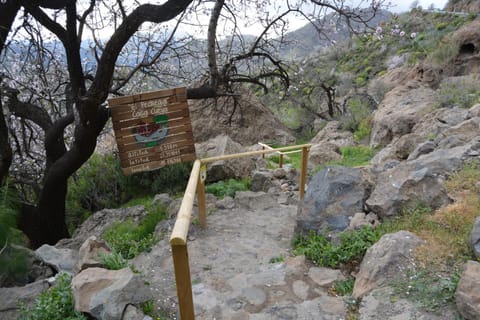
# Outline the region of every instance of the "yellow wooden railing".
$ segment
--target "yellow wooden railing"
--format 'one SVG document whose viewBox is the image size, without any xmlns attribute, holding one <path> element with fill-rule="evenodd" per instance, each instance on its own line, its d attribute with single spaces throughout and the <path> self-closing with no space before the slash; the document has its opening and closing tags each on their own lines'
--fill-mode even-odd
<svg viewBox="0 0 480 320">
<path fill-rule="evenodd" d="M 282 160 L 283 158 L 284 151 L 291 151 L 302 152 L 302 156 L 301 171 L 299 185 L 299 198 L 303 200 L 305 190 L 308 155 L 311 145 L 309 144 L 277 148 L 275 149 L 262 144 L 263 150 L 206 158 L 199 160 L 195 160 L 183 198 L 170 239 L 173 260 L 180 314 L 181 320 L 187 320 L 194 319 L 194 310 L 188 254 L 187 245 L 187 238 L 192 215 L 192 211 L 195 194 L 197 194 L 199 211 L 199 221 L 202 228 L 207 227 L 206 216 L 205 193 L 204 181 L 201 177 L 202 166 L 209 163 L 221 160 L 227 160 L 244 157 L 249 157 L 274 153 L 280 153 Z"/>
</svg>

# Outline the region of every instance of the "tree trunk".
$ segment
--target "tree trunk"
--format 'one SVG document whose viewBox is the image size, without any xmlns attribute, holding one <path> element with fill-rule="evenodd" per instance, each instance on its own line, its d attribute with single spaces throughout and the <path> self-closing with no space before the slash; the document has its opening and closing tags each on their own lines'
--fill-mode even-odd
<svg viewBox="0 0 480 320">
<path fill-rule="evenodd" d="M 12 161 L 12 150 L 8 138 L 8 130 L 4 116 L 1 95 L 0 91 L 0 117 L 1 115 L 0 124 L 0 187 L 3 183 L 8 174 L 9 169 Z M 2 54 L 5 43 L 14 20 L 20 8 L 20 4 L 15 1 L 7 1 L 7 3 L 0 5 L 0 54 Z"/>
</svg>

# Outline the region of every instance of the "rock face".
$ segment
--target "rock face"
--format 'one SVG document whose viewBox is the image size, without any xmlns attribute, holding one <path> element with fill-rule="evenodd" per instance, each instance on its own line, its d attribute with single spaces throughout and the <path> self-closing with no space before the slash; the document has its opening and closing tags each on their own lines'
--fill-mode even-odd
<svg viewBox="0 0 480 320">
<path fill-rule="evenodd" d="M 469 320 L 480 319 L 480 284 L 478 280 L 480 277 L 480 263 L 473 261 L 468 261 L 465 266 L 456 290 L 456 303 L 458 310 L 465 319 Z"/>
<path fill-rule="evenodd" d="M 355 213 L 363 211 L 365 200 L 369 197 L 372 186 L 372 179 L 367 170 L 364 169 L 334 166 L 325 168 L 316 174 L 309 183 L 308 188 L 303 203 L 299 204 L 296 227 L 296 233 L 308 234 L 311 229 L 315 231 L 325 229 L 336 230 L 340 231 L 346 229 L 349 225 L 349 217 L 353 216 Z"/>
<path fill-rule="evenodd" d="M 206 182 L 214 182 L 231 178 L 236 178 L 248 176 L 255 167 L 255 159 L 250 157 L 245 157 L 243 158 L 238 158 L 230 160 L 222 160 L 207 164 L 207 171 Z M 196 144 L 197 157 L 202 158 L 232 154 L 244 152 L 247 150 L 238 143 L 234 141 L 227 135 L 220 135 L 202 143 Z"/>
<path fill-rule="evenodd" d="M 134 274 L 129 268 L 114 271 L 100 268 L 88 268 L 75 276 L 72 280 L 72 287 L 75 303 L 75 307 L 77 311 L 86 312 L 97 319 L 110 320 L 116 320 L 121 319 L 124 311 L 128 304 L 136 304 L 147 301 L 153 298 L 151 292 L 143 280 L 138 274 Z"/>
<path fill-rule="evenodd" d="M 204 142 L 209 140 L 219 135 L 228 135 L 233 140 L 246 146 L 255 144 L 262 141 L 271 141 L 283 145 L 293 144 L 295 140 L 291 134 L 289 129 L 264 105 L 260 101 L 253 93 L 240 90 L 241 94 L 237 99 L 237 104 L 233 104 L 233 98 L 218 98 L 216 102 L 214 99 L 194 100 L 189 101 L 194 136 L 197 143 Z"/>
<path fill-rule="evenodd" d="M 394 167 L 379 174 L 376 185 L 372 193 L 366 202 L 367 208 L 381 217 L 393 216 L 401 213 L 402 208 L 415 206 L 420 202 L 426 203 L 434 209 L 438 208 L 451 202 L 451 200 L 447 194 L 443 185 L 445 179 L 447 174 L 460 168 L 464 161 L 469 158 L 477 156 L 480 150 L 480 142 L 473 141 L 467 145 L 457 147 L 449 149 L 441 149 L 422 156 L 415 160 L 404 162 Z"/>
<path fill-rule="evenodd" d="M 389 144 L 394 138 L 398 138 L 412 132 L 412 129 L 425 113 L 432 108 L 432 104 L 436 99 L 436 92 L 428 87 L 422 87 L 417 84 L 413 89 L 407 85 L 398 87 L 388 92 L 378 110 L 374 113 L 372 130 L 370 144 L 374 147 L 383 147 Z"/>
<path fill-rule="evenodd" d="M 360 266 L 356 279 L 353 291 L 353 297 L 358 298 L 362 297 L 374 289 L 386 285 L 390 282 L 400 279 L 406 275 L 406 271 L 412 267 L 411 261 L 413 250 L 423 241 L 412 233 L 405 231 L 399 231 L 398 233 L 383 235 L 378 242 L 368 249 Z"/>
</svg>

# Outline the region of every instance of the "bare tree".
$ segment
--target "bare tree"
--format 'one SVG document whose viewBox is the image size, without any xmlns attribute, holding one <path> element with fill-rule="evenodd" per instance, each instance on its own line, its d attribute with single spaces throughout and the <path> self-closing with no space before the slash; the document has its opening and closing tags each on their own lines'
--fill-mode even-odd
<svg viewBox="0 0 480 320">
<path fill-rule="evenodd" d="M 285 87 L 289 86 L 290 80 L 287 67 L 276 54 L 276 47 L 281 43 L 288 24 L 287 16 L 295 14 L 313 22 L 318 15 L 333 12 L 346 19 L 347 26 L 352 21 L 366 22 L 368 18 L 343 5 L 343 1 L 309 1 L 299 0 L 294 4 L 287 1 L 272 14 L 270 1 L 229 0 L 204 1 L 184 0 L 169 0 L 160 5 L 118 0 L 66 0 L 6 0 L 0 4 L 0 27 L 3 83 L 0 100 L 4 105 L 0 122 L 0 180 L 5 177 L 13 157 L 35 161 L 39 159 L 38 167 L 41 172 L 38 179 L 17 175 L 17 180 L 39 186 L 33 192 L 34 204 L 24 205 L 20 218 L 20 227 L 26 233 L 34 247 L 47 243 L 52 244 L 68 235 L 65 219 L 65 201 L 68 179 L 94 152 L 98 136 L 104 127 L 109 116 L 105 104 L 108 95 L 121 95 L 145 79 L 155 79 L 159 84 L 182 74 L 186 61 L 198 61 L 204 54 L 191 45 L 197 41 L 178 32 L 180 25 L 190 24 L 207 29 L 206 81 L 187 91 L 188 97 L 199 99 L 223 96 L 235 96 L 236 84 L 250 83 L 268 90 L 268 81 L 278 78 Z M 246 10 L 252 6 L 256 8 L 263 30 L 257 37 L 249 38 L 241 34 L 239 19 L 247 18 Z M 144 30 L 172 21 L 160 36 L 155 37 Z M 15 53 L 14 38 L 20 47 L 28 42 L 18 59 L 11 60 L 7 47 Z M 176 62 L 176 68 L 166 67 L 165 59 Z M 200 11 L 209 16 L 208 23 L 201 22 Z M 372 15 L 381 3 L 377 1 L 373 3 Z M 306 7 L 315 9 L 307 14 Z M 19 12 L 23 14 L 13 21 Z M 106 38 L 105 33 L 109 31 L 111 35 Z M 28 73 L 30 77 L 20 77 Z M 11 152 L 14 145 L 15 155 Z"/>
</svg>

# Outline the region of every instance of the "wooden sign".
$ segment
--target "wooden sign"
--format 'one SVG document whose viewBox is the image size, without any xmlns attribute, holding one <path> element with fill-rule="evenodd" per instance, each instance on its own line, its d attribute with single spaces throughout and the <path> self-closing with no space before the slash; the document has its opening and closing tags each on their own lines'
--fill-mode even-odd
<svg viewBox="0 0 480 320">
<path fill-rule="evenodd" d="M 125 175 L 157 169 L 169 165 L 181 162 L 192 161 L 196 159 L 195 148 L 193 140 L 192 127 L 190 120 L 185 88 L 176 88 L 110 99 L 108 101 L 111 112 L 114 131 L 120 155 L 122 170 Z"/>
</svg>

